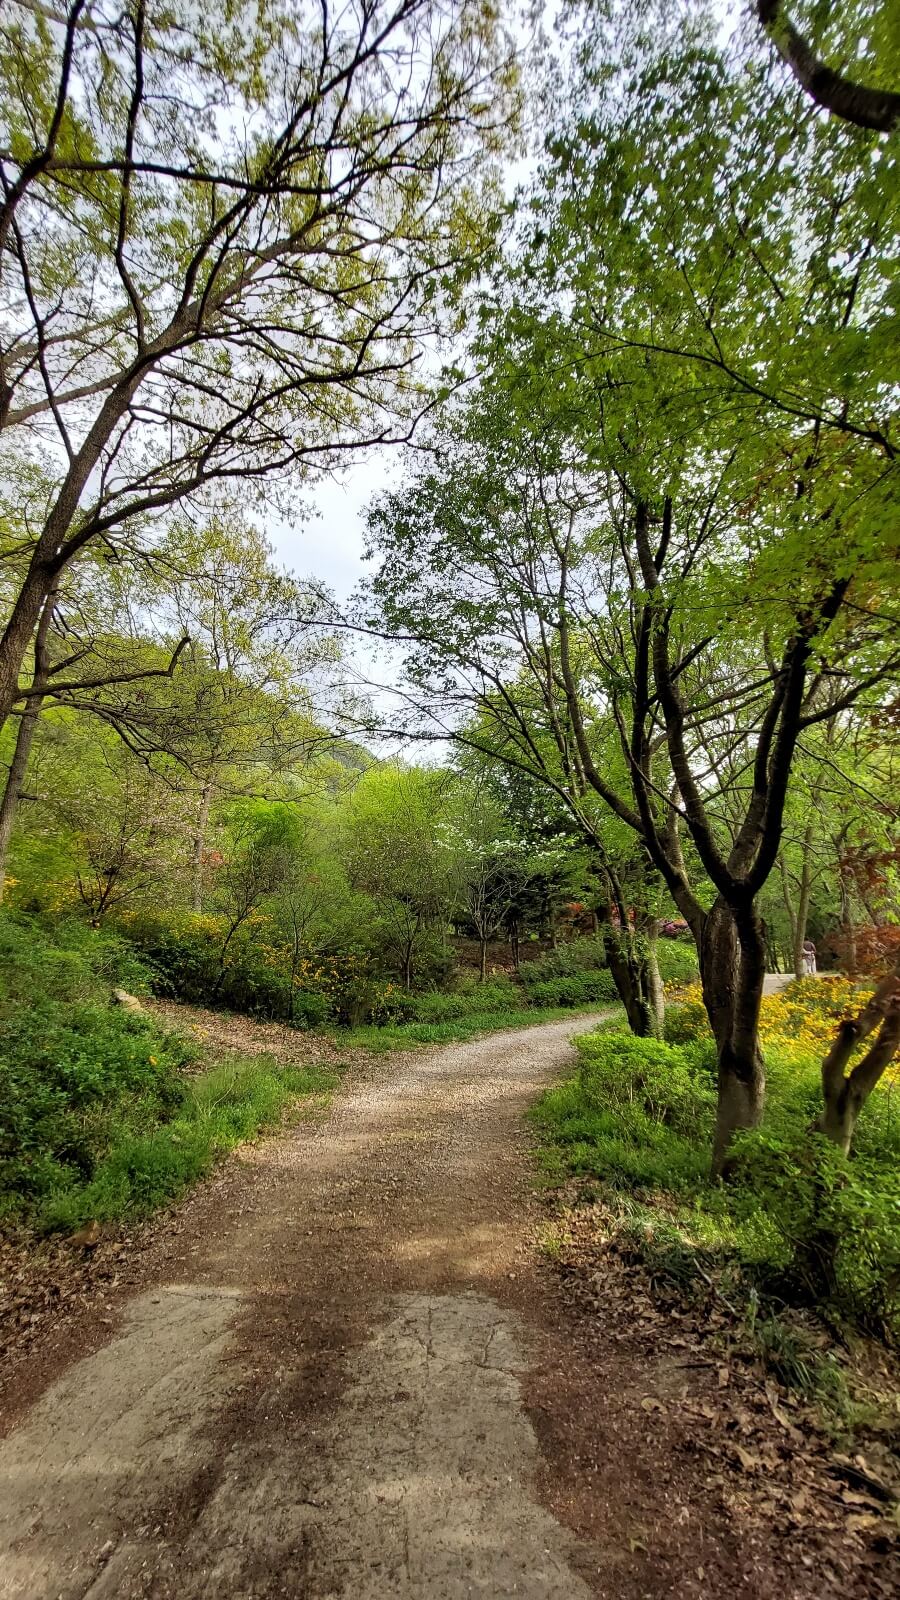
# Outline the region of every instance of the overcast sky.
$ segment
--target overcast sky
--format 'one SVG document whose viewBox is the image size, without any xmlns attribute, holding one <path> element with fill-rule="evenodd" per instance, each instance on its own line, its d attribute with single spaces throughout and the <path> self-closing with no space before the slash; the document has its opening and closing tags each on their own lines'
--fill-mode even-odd
<svg viewBox="0 0 900 1600">
<path fill-rule="evenodd" d="M 400 453 L 397 447 L 385 447 L 368 453 L 363 459 L 349 467 L 339 479 L 324 479 L 304 492 L 304 507 L 291 523 L 270 516 L 265 525 L 280 561 L 300 576 L 315 578 L 334 592 L 340 601 L 345 601 L 358 583 L 365 569 L 362 559 L 365 507 L 371 498 L 398 478 Z"/>
</svg>

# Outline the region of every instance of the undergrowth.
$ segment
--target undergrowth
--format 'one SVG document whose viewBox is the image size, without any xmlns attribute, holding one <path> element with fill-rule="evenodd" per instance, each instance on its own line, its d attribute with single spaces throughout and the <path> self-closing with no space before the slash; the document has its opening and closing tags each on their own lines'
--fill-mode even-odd
<svg viewBox="0 0 900 1600">
<path fill-rule="evenodd" d="M 98 1160 L 88 1181 L 71 1183 L 48 1194 L 31 1221 L 41 1230 L 76 1228 L 90 1218 L 101 1222 L 143 1217 L 177 1198 L 210 1170 L 223 1155 L 257 1134 L 278 1125 L 288 1107 L 295 1107 L 298 1100 L 324 1096 L 336 1084 L 336 1074 L 320 1068 L 281 1067 L 273 1058 L 263 1056 L 227 1058 L 188 1083 L 175 1116 L 143 1133 L 123 1129 Z"/>
<path fill-rule="evenodd" d="M 379 1052 L 416 1048 L 428 1044 L 444 1044 L 467 1041 L 494 1032 L 571 1018 L 575 1014 L 572 1007 L 533 1006 L 525 1007 L 506 1006 L 493 1009 L 480 1009 L 476 996 L 474 1002 L 470 999 L 470 1009 L 443 1020 L 426 1020 L 359 1027 L 341 1032 L 339 1037 L 341 1046 L 360 1047 Z"/>
<path fill-rule="evenodd" d="M 268 1057 L 227 1059 L 200 1075 L 186 1076 L 197 1049 L 159 1025 L 153 1016 L 110 1004 L 113 987 L 146 990 L 147 976 L 127 943 L 76 922 L 58 924 L 50 934 L 33 922 L 0 916 L 0 1221 L 44 1231 L 74 1227 L 90 1219 L 109 1221 L 145 1215 L 180 1194 L 233 1145 L 278 1122 L 286 1107 L 300 1097 L 323 1093 L 335 1080 L 319 1070 L 282 1068 Z"/>
<path fill-rule="evenodd" d="M 540 1163 L 548 1184 L 577 1179 L 613 1209 L 620 1246 L 635 1250 L 652 1276 L 688 1282 L 692 1274 L 725 1273 L 742 1304 L 806 1306 L 843 1325 L 895 1342 L 900 1336 L 900 1113 L 892 1083 L 880 1086 L 864 1110 L 853 1155 L 849 1160 L 824 1138 L 809 1132 L 819 1097 L 819 1055 L 767 1040 L 768 1107 L 765 1127 L 735 1140 L 735 1178 L 725 1186 L 709 1181 L 709 1162 L 715 1106 L 714 1053 L 701 1028 L 690 1034 L 682 1018 L 674 1030 L 681 1043 L 641 1040 L 619 1030 L 587 1035 L 578 1040 L 579 1072 L 542 1095 L 531 1113 L 540 1135 Z M 781 1031 L 786 1013 L 805 999 L 789 995 L 776 1020 Z"/>
</svg>

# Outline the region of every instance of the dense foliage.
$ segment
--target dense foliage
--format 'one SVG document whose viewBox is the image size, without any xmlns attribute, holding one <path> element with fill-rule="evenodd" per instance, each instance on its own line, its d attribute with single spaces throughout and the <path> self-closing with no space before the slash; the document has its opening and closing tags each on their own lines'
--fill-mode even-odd
<svg viewBox="0 0 900 1600">
<path fill-rule="evenodd" d="M 886 777 L 896 765 L 897 616 L 891 579 L 897 553 L 895 253 L 900 215 L 897 143 L 863 125 L 812 114 L 801 85 L 776 62 L 765 31 L 724 27 L 715 8 L 700 1 L 675 11 L 661 6 L 592 5 L 546 98 L 550 132 L 480 306 L 472 384 L 435 405 L 426 450 L 411 451 L 406 480 L 371 510 L 372 612 L 407 645 L 404 725 L 421 736 L 449 725 L 459 745 L 548 791 L 592 852 L 613 903 L 629 900 L 636 934 L 673 901 L 695 942 L 719 1065 L 713 1165 L 724 1173 L 734 1132 L 763 1122 L 767 1089 L 758 1016 L 767 964 L 785 946 L 798 973 L 826 891 L 829 920 L 851 933 L 856 899 L 872 922 L 896 920 L 897 809 Z M 838 1085 L 825 1125 L 848 1142 L 855 1112 L 900 1041 L 899 984 L 879 995 L 879 1034 L 850 1094 Z M 653 979 L 639 937 L 623 954 L 620 991 L 635 1033 L 659 1032 Z M 848 36 L 867 55 L 875 35 L 892 56 L 884 6 L 849 7 Z"/>
<path fill-rule="evenodd" d="M 739 1280 L 728 1294 L 762 1294 L 769 1302 L 823 1305 L 869 1331 L 900 1337 L 900 1129 L 895 1082 L 885 1083 L 873 1094 L 851 1162 L 822 1137 L 811 1140 L 807 1129 L 816 1112 L 823 1018 L 832 1027 L 837 985 L 823 998 L 803 982 L 764 1002 L 763 1032 L 773 1105 L 765 1130 L 745 1131 L 737 1142 L 734 1180 L 723 1189 L 709 1189 L 704 1153 L 715 1111 L 714 1044 L 701 1006 L 690 1000 L 670 1012 L 675 1043 L 638 1039 L 612 1028 L 578 1039 L 578 1075 L 546 1093 L 535 1109 L 549 1175 L 598 1179 L 611 1200 L 623 1202 L 622 1227 L 632 1227 L 636 1215 L 678 1241 L 680 1273 L 716 1266 Z"/>
<path fill-rule="evenodd" d="M 73 1228 L 81 1223 L 144 1215 L 176 1196 L 236 1142 L 277 1121 L 283 1107 L 298 1095 L 323 1091 L 330 1082 L 328 1073 L 279 1069 L 263 1060 L 223 1063 L 210 1072 L 185 1075 L 198 1051 L 159 1025 L 152 1015 L 111 1003 L 113 986 L 147 987 L 148 974 L 126 941 L 70 921 L 58 924 L 51 935 L 34 920 L 0 916 L 0 1219 L 24 1218 L 40 1228 Z"/>
</svg>

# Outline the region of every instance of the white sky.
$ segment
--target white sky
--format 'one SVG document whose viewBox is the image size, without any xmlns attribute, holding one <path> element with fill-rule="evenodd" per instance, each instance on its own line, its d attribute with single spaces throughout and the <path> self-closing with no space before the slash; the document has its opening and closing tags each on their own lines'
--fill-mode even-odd
<svg viewBox="0 0 900 1600">
<path fill-rule="evenodd" d="M 402 476 L 401 445 L 372 448 L 340 473 L 307 486 L 295 519 L 270 515 L 263 524 L 275 550 L 277 560 L 301 578 L 309 578 L 333 592 L 341 609 L 373 568 L 363 561 L 366 507 L 382 489 L 397 487 Z M 333 709 L 340 703 L 347 711 L 360 695 L 390 718 L 397 705 L 392 687 L 402 682 L 402 649 L 350 631 L 342 635 L 346 663 L 338 682 L 333 682 L 327 698 Z M 391 737 L 373 742 L 369 737 L 360 740 L 380 756 L 401 752 L 408 758 L 429 762 L 442 757 L 430 746 L 415 749 Z M 324 700 L 320 708 L 324 722 L 331 724 L 333 719 Z M 352 719 L 348 731 L 354 736 Z"/>
<path fill-rule="evenodd" d="M 362 558 L 366 506 L 377 493 L 398 480 L 400 451 L 398 447 L 375 448 L 344 470 L 340 477 L 321 480 L 304 491 L 304 505 L 294 522 L 271 517 L 265 522 L 266 530 L 282 563 L 300 576 L 314 578 L 333 591 L 340 602 L 345 602 L 366 571 Z"/>
</svg>

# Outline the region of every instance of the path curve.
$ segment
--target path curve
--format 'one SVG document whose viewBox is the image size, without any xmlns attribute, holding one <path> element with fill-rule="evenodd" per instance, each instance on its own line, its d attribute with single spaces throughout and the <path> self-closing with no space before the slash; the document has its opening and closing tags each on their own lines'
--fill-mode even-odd
<svg viewBox="0 0 900 1600">
<path fill-rule="evenodd" d="M 190 1228 L 147 1291 L 130 1299 L 112 1336 L 63 1372 L 0 1447 L 0 1595 L 5 1600 L 84 1600 L 302 1596 L 307 1600 L 437 1600 L 515 1595 L 522 1600 L 581 1600 L 590 1593 L 581 1576 L 592 1558 L 536 1498 L 539 1447 L 521 1399 L 520 1380 L 539 1338 L 524 1294 L 535 1218 L 524 1154 L 523 1111 L 540 1086 L 571 1064 L 570 1037 L 591 1024 L 583 1017 L 423 1054 L 377 1061 L 346 1082 L 322 1126 L 302 1127 L 253 1147 L 193 1209 Z"/>
</svg>

